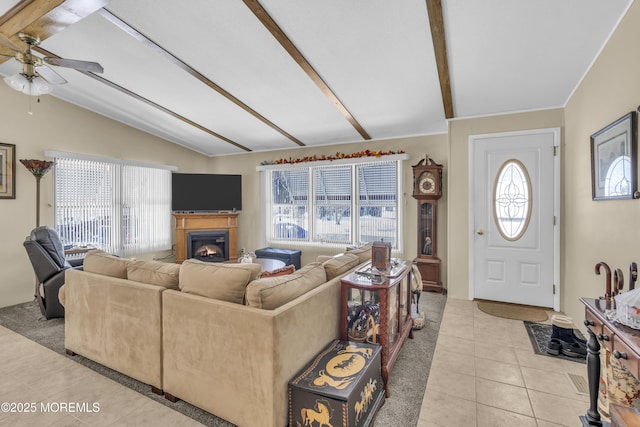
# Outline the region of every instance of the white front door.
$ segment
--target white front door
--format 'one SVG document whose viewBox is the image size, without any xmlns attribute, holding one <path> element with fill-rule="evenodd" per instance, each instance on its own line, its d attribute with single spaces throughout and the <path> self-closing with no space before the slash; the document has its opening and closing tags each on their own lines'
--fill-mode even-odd
<svg viewBox="0 0 640 427">
<path fill-rule="evenodd" d="M 531 131 L 471 136 L 470 141 L 470 229 L 470 294 L 472 298 L 558 308 L 560 295 L 555 295 L 559 273 L 558 263 L 559 173 L 559 129 L 544 129 Z"/>
</svg>

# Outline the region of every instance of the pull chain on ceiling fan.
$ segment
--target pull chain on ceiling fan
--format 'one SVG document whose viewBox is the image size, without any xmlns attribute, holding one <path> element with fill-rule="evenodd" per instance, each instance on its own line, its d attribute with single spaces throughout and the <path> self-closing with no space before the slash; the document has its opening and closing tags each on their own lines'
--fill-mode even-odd
<svg viewBox="0 0 640 427">
<path fill-rule="evenodd" d="M 0 32 L 0 44 L 16 53 L 12 55 L 0 54 L 0 56 L 12 57 L 22 64 L 22 72 L 8 77 L 4 78 L 5 83 L 14 89 L 22 92 L 27 95 L 38 96 L 49 93 L 53 90 L 53 85 L 59 85 L 67 83 L 65 79 L 51 68 L 47 65 L 51 65 L 75 69 L 81 71 L 99 73 L 103 73 L 103 68 L 99 63 L 95 62 L 49 57 L 40 57 L 33 54 L 31 48 L 40 45 L 40 37 L 20 32 L 18 35 L 21 41 L 28 45 L 25 50 L 21 49 L 9 39 Z"/>
</svg>

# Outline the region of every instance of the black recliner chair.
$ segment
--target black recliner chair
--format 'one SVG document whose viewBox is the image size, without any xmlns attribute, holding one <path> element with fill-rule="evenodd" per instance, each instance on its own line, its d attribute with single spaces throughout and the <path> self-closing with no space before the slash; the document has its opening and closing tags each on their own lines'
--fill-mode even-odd
<svg viewBox="0 0 640 427">
<path fill-rule="evenodd" d="M 34 229 L 23 244 L 27 252 L 37 278 L 35 297 L 39 304 L 41 312 L 47 319 L 64 317 L 64 308 L 60 303 L 58 296 L 59 289 L 64 283 L 66 269 L 73 268 L 82 269 L 82 259 L 74 260 L 73 264 L 66 260 L 62 243 L 56 231 L 46 226 L 42 226 Z"/>
</svg>

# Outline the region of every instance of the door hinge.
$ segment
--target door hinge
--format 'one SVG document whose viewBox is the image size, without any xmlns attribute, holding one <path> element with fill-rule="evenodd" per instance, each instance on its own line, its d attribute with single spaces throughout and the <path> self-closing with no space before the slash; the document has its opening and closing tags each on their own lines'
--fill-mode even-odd
<svg viewBox="0 0 640 427">
<path fill-rule="evenodd" d="M 554 283 L 553 288 L 553 295 L 557 294 L 556 293 L 556 286 Z"/>
<path fill-rule="evenodd" d="M 556 226 L 556 217 L 554 214 L 553 219 L 553 225 Z"/>
<path fill-rule="evenodd" d="M 556 156 L 557 154 L 557 146 L 553 146 L 553 156 Z"/>
</svg>

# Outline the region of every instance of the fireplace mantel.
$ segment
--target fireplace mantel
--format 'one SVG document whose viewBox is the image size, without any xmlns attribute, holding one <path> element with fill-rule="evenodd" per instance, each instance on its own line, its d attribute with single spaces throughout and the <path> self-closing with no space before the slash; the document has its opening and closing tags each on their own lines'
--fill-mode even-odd
<svg viewBox="0 0 640 427">
<path fill-rule="evenodd" d="M 237 244 L 237 221 L 238 213 L 173 213 L 176 222 L 175 226 L 176 232 L 176 263 L 182 263 L 187 257 L 187 251 L 188 233 L 196 231 L 227 230 L 229 238 L 228 240 L 229 262 L 236 262 L 238 253 Z"/>
</svg>

